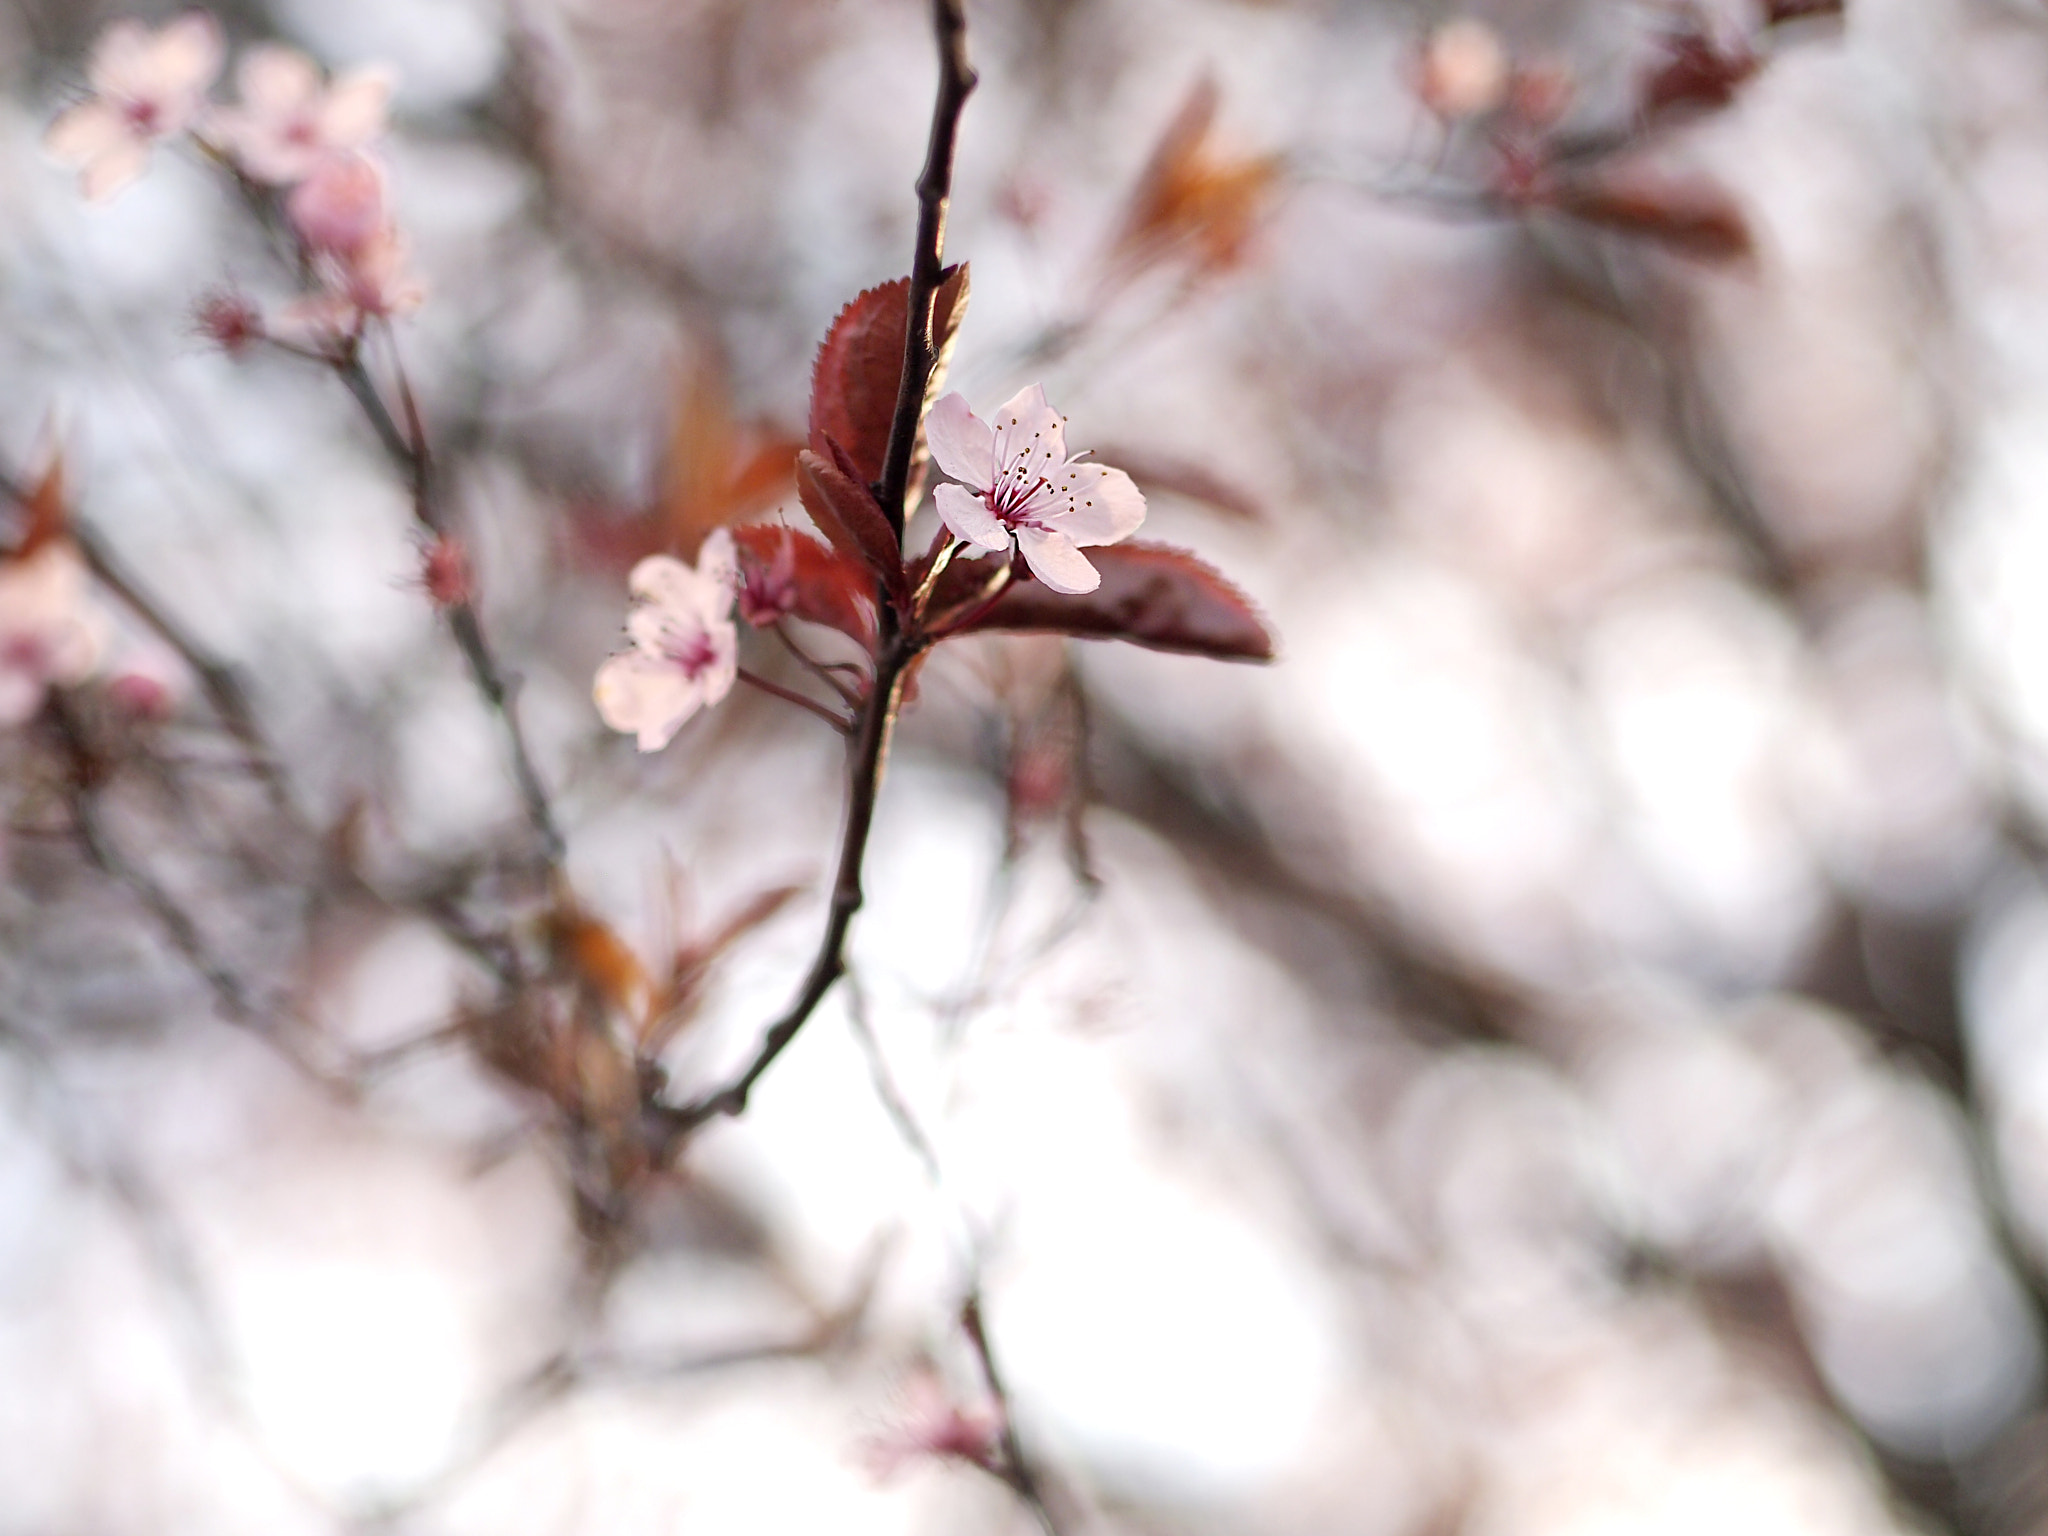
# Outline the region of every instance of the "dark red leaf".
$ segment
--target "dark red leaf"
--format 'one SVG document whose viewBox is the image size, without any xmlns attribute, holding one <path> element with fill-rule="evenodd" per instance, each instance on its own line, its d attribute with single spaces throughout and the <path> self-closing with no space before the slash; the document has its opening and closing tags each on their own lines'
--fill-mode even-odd
<svg viewBox="0 0 2048 1536">
<path fill-rule="evenodd" d="M 64 462 L 61 452 L 53 449 L 47 467 L 34 483 L 21 494 L 20 505 L 25 518 L 21 532 L 12 552 L 12 558 L 25 560 L 66 535 L 68 524 Z"/>
<path fill-rule="evenodd" d="M 1757 73 L 1762 60 L 1740 40 L 1728 46 L 1701 26 L 1694 25 L 1667 35 L 1662 41 L 1664 55 L 1644 79 L 1642 90 L 1642 113 L 1647 119 L 1682 110 L 1708 110 L 1723 107 L 1732 101 L 1741 86 Z"/>
<path fill-rule="evenodd" d="M 1540 201 L 1572 217 L 1594 225 L 1657 241 L 1678 253 L 1698 259 L 1717 262 L 1745 261 L 1754 256 L 1754 241 L 1746 218 L 1730 193 L 1717 182 L 1704 177 L 1634 174 L 1562 182 L 1548 189 Z"/>
<path fill-rule="evenodd" d="M 769 613 L 785 614 L 834 629 L 872 651 L 875 637 L 874 591 L 864 563 L 849 560 L 817 539 L 782 525 L 762 524 L 733 528 L 742 574 L 741 612 L 752 622 L 757 618 L 772 622 Z M 758 605 L 754 616 L 745 612 L 751 597 Z"/>
<path fill-rule="evenodd" d="M 1103 578 L 1095 592 L 1076 596 L 1056 593 L 1036 581 L 1015 581 L 979 616 L 961 626 L 966 631 L 1054 632 L 1087 638 L 1120 639 L 1153 649 L 1230 660 L 1268 661 L 1275 655 L 1275 640 L 1251 600 L 1211 567 L 1187 551 L 1153 543 L 1131 542 L 1085 551 Z M 967 591 L 996 568 L 996 562 L 972 561 L 962 573 L 958 590 Z"/>
<path fill-rule="evenodd" d="M 798 488 L 801 501 L 828 540 L 844 556 L 864 563 L 887 587 L 894 602 L 905 605 L 909 595 L 897 536 L 867 487 L 818 454 L 805 449 L 798 457 Z"/>
<path fill-rule="evenodd" d="M 1835 17 L 1842 15 L 1845 9 L 1844 0 L 1766 0 L 1766 26 L 1776 26 L 1810 18 Z"/>
<path fill-rule="evenodd" d="M 826 456 L 829 442 L 839 442 L 856 467 L 854 478 L 869 485 L 881 479 L 900 379 L 908 318 L 909 278 L 902 278 L 862 292 L 837 317 L 819 351 L 813 373 L 809 432 L 812 451 Z M 937 358 L 927 391 L 927 407 L 940 389 L 965 307 L 969 280 L 965 264 L 949 269 L 934 297 L 934 338 Z"/>
</svg>

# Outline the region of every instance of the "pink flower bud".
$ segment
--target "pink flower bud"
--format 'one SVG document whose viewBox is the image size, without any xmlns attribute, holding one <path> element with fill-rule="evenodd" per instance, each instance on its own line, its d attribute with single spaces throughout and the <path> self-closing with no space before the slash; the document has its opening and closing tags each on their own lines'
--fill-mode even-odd
<svg viewBox="0 0 2048 1536">
<path fill-rule="evenodd" d="M 384 174 L 377 164 L 361 154 L 330 155 L 287 198 L 286 211 L 293 228 L 310 251 L 348 256 L 361 252 L 386 231 L 390 222 Z"/>
<path fill-rule="evenodd" d="M 261 311 L 243 295 L 233 289 L 219 289 L 202 295 L 193 310 L 194 327 L 200 335 L 232 356 L 237 356 L 268 336 Z"/>
<path fill-rule="evenodd" d="M 422 551 L 421 584 L 433 602 L 444 609 L 471 601 L 472 585 L 467 554 L 461 542 L 445 533 L 434 538 Z"/>
<path fill-rule="evenodd" d="M 795 577 L 794 537 L 785 529 L 773 561 L 765 565 L 751 559 L 742 559 L 738 595 L 738 610 L 743 621 L 757 629 L 770 627 L 795 610 L 798 596 Z"/>
<path fill-rule="evenodd" d="M 125 713 L 140 720 L 160 721 L 170 717 L 175 698 L 173 690 L 163 679 L 140 672 L 124 672 L 110 679 L 107 684 L 108 698 Z"/>
</svg>

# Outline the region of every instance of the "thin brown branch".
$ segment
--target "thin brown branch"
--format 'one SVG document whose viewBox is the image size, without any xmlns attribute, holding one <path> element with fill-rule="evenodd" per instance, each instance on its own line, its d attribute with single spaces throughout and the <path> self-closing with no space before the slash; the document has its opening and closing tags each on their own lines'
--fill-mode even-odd
<svg viewBox="0 0 2048 1536">
<path fill-rule="evenodd" d="M 786 620 L 778 620 L 772 631 L 797 661 L 835 691 L 850 708 L 859 708 L 861 694 L 853 684 L 839 674 L 843 672 L 856 679 L 862 675 L 862 669 L 850 662 L 825 662 L 815 657 L 789 633 Z"/>
<path fill-rule="evenodd" d="M 442 605 L 452 633 L 478 691 L 501 722 L 506 737 L 515 781 L 528 819 L 541 842 L 548 865 L 558 868 L 567 850 L 547 792 L 534 763 L 519 720 L 516 698 L 488 641 L 471 598 L 464 596 Z M 417 404 L 402 369 L 398 370 L 398 387 L 405 423 L 402 427 L 363 362 L 360 346 L 351 346 L 331 361 L 336 373 L 358 403 L 387 454 L 406 477 L 417 522 L 437 537 L 449 534 L 446 512 L 434 492 L 434 463 Z"/>
<path fill-rule="evenodd" d="M 1013 1490 L 1031 1512 L 1047 1536 L 1063 1536 L 1063 1527 L 1048 1503 L 1042 1479 L 1025 1452 L 1016 1429 L 1012 1400 L 987 1332 L 982 1298 L 978 1284 L 962 1303 L 959 1323 L 973 1350 L 987 1390 L 997 1409 L 1000 1448 L 1003 1460 L 996 1474 Z"/>
<path fill-rule="evenodd" d="M 738 679 L 761 692 L 802 708 L 821 719 L 842 735 L 851 735 L 855 724 L 823 704 L 743 667 L 737 671 Z"/>
<path fill-rule="evenodd" d="M 943 276 L 944 227 L 949 203 L 958 126 L 962 110 L 978 80 L 966 53 L 966 24 L 962 0 L 933 0 L 933 18 L 939 61 L 939 77 L 926 159 L 916 187 L 919 219 L 909 291 L 904 359 L 879 492 L 880 502 L 900 540 L 904 530 L 910 465 L 936 354 L 932 330 L 934 298 Z"/>
<path fill-rule="evenodd" d="M 917 647 L 903 638 L 893 639 L 878 662 L 875 684 L 853 743 L 844 831 L 826 926 L 811 965 L 791 1006 L 770 1028 L 748 1064 L 727 1086 L 666 1113 L 671 1134 L 681 1138 L 713 1118 L 742 1115 L 754 1085 L 792 1041 L 846 969 L 845 946 L 852 920 L 863 902 L 862 869 L 905 677 Z"/>
<path fill-rule="evenodd" d="M 866 993 L 855 976 L 850 973 L 847 977 L 848 1021 L 867 1062 L 876 1095 L 901 1139 L 919 1162 L 931 1183 L 936 1187 L 943 1182 L 941 1167 L 935 1150 L 898 1087 L 868 1016 Z"/>
</svg>

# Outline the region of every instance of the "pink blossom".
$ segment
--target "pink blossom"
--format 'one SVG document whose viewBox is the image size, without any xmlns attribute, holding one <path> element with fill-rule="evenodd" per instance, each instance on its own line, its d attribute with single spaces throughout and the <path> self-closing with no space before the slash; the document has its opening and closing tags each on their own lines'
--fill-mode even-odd
<svg viewBox="0 0 2048 1536">
<path fill-rule="evenodd" d="M 609 658 L 597 672 L 593 694 L 600 715 L 610 728 L 636 734 L 641 752 L 660 750 L 697 709 L 720 702 L 737 678 L 737 630 L 730 617 L 738 582 L 734 546 L 730 533 L 719 528 L 705 540 L 695 569 L 669 556 L 652 556 L 640 561 L 629 575 L 629 588 L 639 603 L 628 616 L 627 627 L 634 648 Z"/>
<path fill-rule="evenodd" d="M 295 232 L 310 251 L 348 256 L 358 252 L 392 226 L 386 175 L 379 164 L 364 154 L 350 153 L 321 156 L 286 199 L 286 214 Z"/>
<path fill-rule="evenodd" d="M 83 683 L 98 668 L 104 645 L 104 618 L 88 601 L 85 572 L 73 550 L 64 543 L 51 543 L 25 559 L 0 564 L 0 728 L 22 724 L 39 713 L 49 688 Z"/>
<path fill-rule="evenodd" d="M 89 57 L 87 75 L 95 95 L 60 114 L 45 134 L 44 149 L 60 162 L 80 171 L 83 194 L 91 201 L 105 201 L 143 173 L 155 142 L 186 130 L 203 108 L 206 92 L 220 72 L 224 42 L 213 18 L 193 11 L 155 30 L 131 19 L 114 22 L 102 32 Z"/>
<path fill-rule="evenodd" d="M 1064 443 L 1064 420 L 1048 406 L 1042 387 L 1033 384 L 998 409 L 993 426 L 975 415 L 959 393 L 946 395 L 930 411 L 925 428 L 933 458 L 959 485 L 940 485 L 935 494 L 939 513 L 953 535 L 991 553 L 1009 550 L 1013 536 L 1033 575 L 1054 591 L 1075 595 L 1096 589 L 1101 578 L 1079 548 L 1117 543 L 1136 530 L 1146 513 L 1143 495 L 1125 472 L 1068 457 Z"/>
<path fill-rule="evenodd" d="M 242 105 L 218 111 L 212 119 L 227 148 L 243 171 L 257 181 L 282 186 L 300 184 L 330 157 L 351 155 L 367 146 L 383 133 L 393 81 L 390 70 L 375 65 L 350 71 L 325 85 L 315 62 L 296 50 L 278 45 L 259 45 L 245 53 L 236 72 Z"/>
</svg>

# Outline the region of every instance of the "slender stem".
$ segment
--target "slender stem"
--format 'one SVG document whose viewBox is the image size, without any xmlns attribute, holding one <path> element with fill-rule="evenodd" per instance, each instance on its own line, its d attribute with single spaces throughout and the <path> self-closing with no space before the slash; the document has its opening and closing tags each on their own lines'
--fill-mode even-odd
<svg viewBox="0 0 2048 1536">
<path fill-rule="evenodd" d="M 1061 1527 L 1049 1505 L 1041 1479 L 1024 1452 L 1016 1430 L 1012 1402 L 1004 1376 L 999 1368 L 985 1323 L 983 1302 L 978 1285 L 961 1305 L 960 1322 L 977 1359 L 987 1389 L 998 1410 L 999 1441 L 1003 1455 L 1002 1478 L 1033 1513 L 1046 1536 L 1062 1536 Z"/>
<path fill-rule="evenodd" d="M 241 747 L 250 767 L 258 775 L 275 810 L 290 816 L 294 814 L 282 767 L 263 735 L 236 672 L 195 638 L 138 583 L 96 531 L 74 520 L 68 532 L 90 572 L 175 653 L 193 673 L 217 717 Z"/>
<path fill-rule="evenodd" d="M 479 692 L 503 723 L 514 776 L 528 818 L 540 840 L 549 866 L 560 866 L 566 846 L 518 718 L 516 698 L 485 635 L 472 600 L 465 595 L 443 605 L 454 638 Z M 449 533 L 445 511 L 434 494 L 433 460 L 417 405 L 402 368 L 398 372 L 398 386 L 405 424 L 402 428 L 363 363 L 360 345 L 352 345 L 332 361 L 336 372 L 357 401 L 388 455 L 407 478 L 417 522 L 439 538 Z"/>
<path fill-rule="evenodd" d="M 862 869 L 905 677 L 917 649 L 899 639 L 891 643 L 878 662 L 875 685 L 853 741 L 845 824 L 826 926 L 808 972 L 788 1009 L 770 1028 L 746 1067 L 726 1086 L 667 1113 L 672 1134 L 682 1137 L 714 1118 L 740 1115 L 745 1111 L 752 1088 L 797 1035 L 846 968 L 845 945 L 852 921 L 863 902 Z"/>
<path fill-rule="evenodd" d="M 767 694 L 803 708 L 826 722 L 842 735 L 850 735 L 854 727 L 853 723 L 824 705 L 746 668 L 739 668 L 737 673 L 739 680 Z"/>
<path fill-rule="evenodd" d="M 933 643 L 968 629 L 994 607 L 1011 583 L 1014 573 L 1014 564 L 1007 562 L 991 576 L 979 596 L 947 616 L 944 622 L 930 632 L 930 638 Z"/>
<path fill-rule="evenodd" d="M 786 621 L 780 619 L 774 626 L 774 633 L 794 658 L 834 690 L 849 707 L 858 709 L 862 697 L 854 686 L 838 674 L 845 671 L 856 679 L 862 675 L 860 667 L 848 662 L 827 663 L 816 658 L 789 633 Z"/>
<path fill-rule="evenodd" d="M 917 240 L 910 280 L 903 366 L 879 491 L 880 502 L 900 540 L 906 519 L 906 499 L 911 461 L 935 357 L 932 327 L 934 298 L 943 274 L 944 229 L 949 200 L 958 127 L 962 110 L 978 79 L 966 54 L 966 24 L 962 0 L 932 0 L 940 73 L 925 164 L 916 186 L 919 209 Z"/>
</svg>

